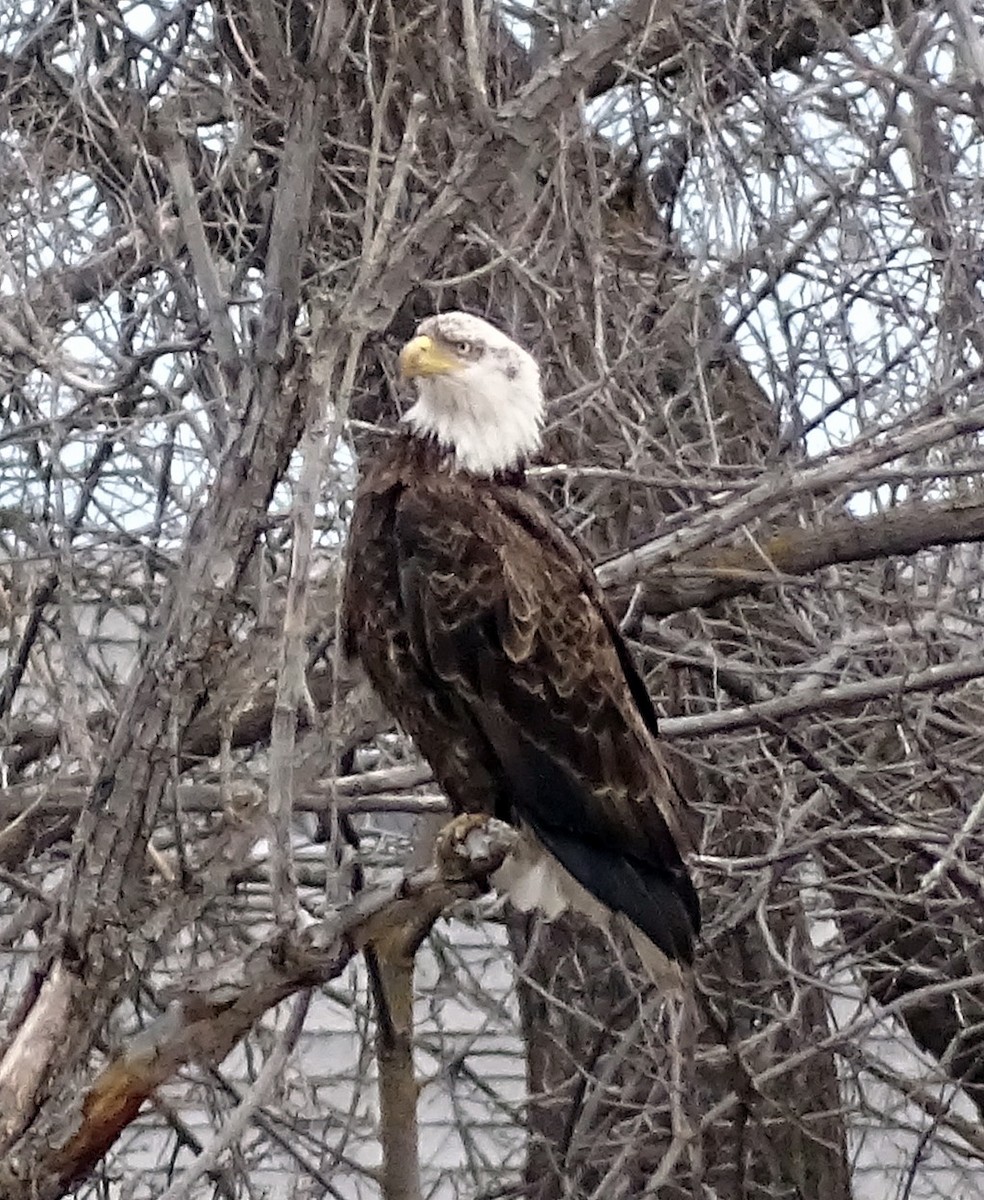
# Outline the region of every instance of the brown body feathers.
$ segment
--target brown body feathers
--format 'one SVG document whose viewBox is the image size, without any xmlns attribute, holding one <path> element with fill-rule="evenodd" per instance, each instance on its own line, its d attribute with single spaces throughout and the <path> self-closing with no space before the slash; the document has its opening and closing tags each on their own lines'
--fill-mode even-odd
<svg viewBox="0 0 984 1200">
<path fill-rule="evenodd" d="M 525 487 L 519 468 L 483 477 L 462 470 L 437 440 L 415 433 L 394 439 L 369 465 L 359 486 L 352 526 L 344 606 L 344 637 L 347 654 L 360 658 L 382 699 L 426 758 L 456 811 L 487 812 L 518 825 L 571 876 L 590 903 L 572 905 L 620 915 L 639 946 L 638 932 L 671 961 L 689 964 L 700 922 L 698 900 L 681 857 L 676 789 L 656 743 L 656 711 L 584 558 Z"/>
</svg>

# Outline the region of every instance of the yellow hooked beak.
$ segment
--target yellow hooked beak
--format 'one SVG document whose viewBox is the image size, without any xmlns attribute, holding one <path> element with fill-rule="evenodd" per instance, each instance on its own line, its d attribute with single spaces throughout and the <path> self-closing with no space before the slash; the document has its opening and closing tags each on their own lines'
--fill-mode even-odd
<svg viewBox="0 0 984 1200">
<path fill-rule="evenodd" d="M 401 378 L 406 379 L 446 374 L 458 369 L 461 364 L 437 344 L 429 336 L 419 335 L 410 340 L 402 349 L 399 360 Z"/>
</svg>

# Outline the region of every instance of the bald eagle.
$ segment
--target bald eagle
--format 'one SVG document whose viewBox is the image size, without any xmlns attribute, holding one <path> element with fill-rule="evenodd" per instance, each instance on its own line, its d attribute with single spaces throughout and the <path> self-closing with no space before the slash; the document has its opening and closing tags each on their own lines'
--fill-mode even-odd
<svg viewBox="0 0 984 1200">
<path fill-rule="evenodd" d="M 626 929 L 643 961 L 663 983 L 691 963 L 700 922 L 699 902 L 681 855 L 680 800 L 658 746 L 655 708 L 582 552 L 525 486 L 524 465 L 540 446 L 545 408 L 538 367 L 533 357 L 488 322 L 469 314 L 451 311 L 424 320 L 400 354 L 401 375 L 416 386 L 416 401 L 404 416 L 405 431 L 366 464 L 357 492 L 350 536 L 343 607 L 345 653 L 360 660 L 383 701 L 428 761 L 456 812 L 487 813 L 520 827 L 520 847 L 492 880 L 522 912 L 538 908 L 550 919 L 571 907 L 604 927 L 613 922 Z"/>
</svg>

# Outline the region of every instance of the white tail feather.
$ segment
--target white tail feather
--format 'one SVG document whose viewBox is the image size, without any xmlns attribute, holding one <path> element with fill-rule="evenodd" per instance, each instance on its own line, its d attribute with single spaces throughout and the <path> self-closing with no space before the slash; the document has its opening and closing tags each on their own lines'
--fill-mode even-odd
<svg viewBox="0 0 984 1200">
<path fill-rule="evenodd" d="M 665 954 L 632 922 L 622 917 L 623 926 L 627 931 L 637 954 L 645 970 L 652 980 L 664 993 L 677 994 L 683 990 L 684 974 L 680 964 L 672 960 Z"/>
<path fill-rule="evenodd" d="M 553 856 L 546 852 L 529 832 L 524 830 L 524 835 L 518 847 L 491 877 L 491 882 L 521 913 L 538 909 L 549 922 L 568 910 L 580 913 L 604 930 L 610 931 L 614 922 L 629 935 L 632 944 L 648 975 L 665 992 L 679 992 L 683 982 L 683 974 L 679 965 L 671 960 L 632 922 L 622 914 L 615 914 L 588 892 Z"/>
</svg>

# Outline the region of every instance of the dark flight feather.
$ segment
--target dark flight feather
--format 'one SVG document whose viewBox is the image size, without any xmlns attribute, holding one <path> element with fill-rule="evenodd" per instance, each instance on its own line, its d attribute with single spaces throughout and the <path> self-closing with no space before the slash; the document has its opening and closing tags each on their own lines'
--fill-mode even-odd
<svg viewBox="0 0 984 1200">
<path fill-rule="evenodd" d="M 457 811 L 489 812 L 527 828 L 584 889 L 611 911 L 622 914 L 672 960 L 689 964 L 700 923 L 699 904 L 678 847 L 683 842 L 675 783 L 655 743 L 657 713 L 583 555 L 518 481 L 476 479 L 456 471 L 435 444 L 410 436 L 395 440 L 371 465 L 359 487 L 352 527 L 344 606 L 344 634 L 347 653 L 360 657 L 383 700 L 417 744 Z"/>
</svg>

